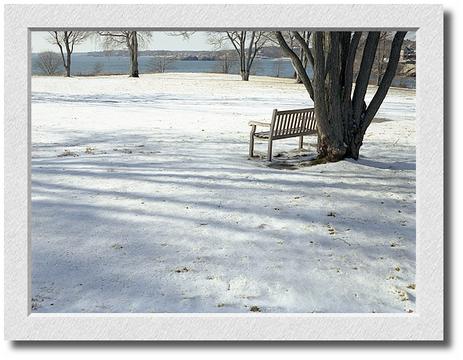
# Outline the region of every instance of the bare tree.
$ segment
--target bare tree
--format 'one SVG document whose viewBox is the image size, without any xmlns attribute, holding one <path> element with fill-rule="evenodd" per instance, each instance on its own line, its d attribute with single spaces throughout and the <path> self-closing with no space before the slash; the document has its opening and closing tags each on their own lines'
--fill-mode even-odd
<svg viewBox="0 0 463 360">
<path fill-rule="evenodd" d="M 232 72 L 235 66 L 237 60 L 235 55 L 230 53 L 229 51 L 224 51 L 217 59 L 217 64 L 216 68 L 219 73 L 228 74 Z"/>
<path fill-rule="evenodd" d="M 243 81 L 248 81 L 251 70 L 254 60 L 260 49 L 266 44 L 268 37 L 264 36 L 264 32 L 258 31 L 228 31 L 224 33 L 216 32 L 209 35 L 209 43 L 213 45 L 217 48 L 221 48 L 225 42 L 230 41 L 237 53 L 240 64 L 240 74 Z"/>
<path fill-rule="evenodd" d="M 281 69 L 283 62 L 281 59 L 276 59 L 273 65 L 273 67 L 275 72 L 275 76 L 278 77 L 280 77 L 281 73 Z"/>
<path fill-rule="evenodd" d="M 50 36 L 49 39 L 50 43 L 55 44 L 59 47 L 62 59 L 63 65 L 65 69 L 65 76 L 70 78 L 71 72 L 71 63 L 72 55 L 75 46 L 81 43 L 91 35 L 91 32 L 77 31 L 49 31 Z"/>
<path fill-rule="evenodd" d="M 55 75 L 60 72 L 61 56 L 57 53 L 52 52 L 48 51 L 49 52 L 45 52 L 39 53 L 36 62 L 37 67 L 41 70 L 41 72 L 47 75 Z"/>
<path fill-rule="evenodd" d="M 129 68 L 129 77 L 139 77 L 138 54 L 139 47 L 145 45 L 150 41 L 152 34 L 147 31 L 140 32 L 129 30 L 131 31 L 99 31 L 98 34 L 102 37 L 104 46 L 108 49 L 125 47 L 128 49 L 130 61 Z"/>
<path fill-rule="evenodd" d="M 188 40 L 197 32 L 195 31 L 175 31 L 171 32 L 166 32 L 167 35 L 172 36 L 179 36 L 183 38 L 184 40 Z"/>
<path fill-rule="evenodd" d="M 153 57 L 148 64 L 148 69 L 150 72 L 161 73 L 165 73 L 169 66 L 169 65 L 175 61 L 175 57 L 162 56 L 158 56 L 160 57 Z"/>
<path fill-rule="evenodd" d="M 314 103 L 318 135 L 318 158 L 316 162 L 338 161 L 345 158 L 351 158 L 358 159 L 360 149 L 366 131 L 387 94 L 397 70 L 401 49 L 406 32 L 400 31 L 396 32 L 393 39 L 386 69 L 374 96 L 367 107 L 365 100 L 367 88 L 371 73 L 380 36 L 380 32 L 372 31 L 367 34 L 360 67 L 355 82 L 355 88 L 352 94 L 354 79 L 353 65 L 362 32 L 316 32 L 312 33 L 313 41 L 313 79 L 309 78 L 299 55 L 290 48 L 280 31 L 275 33 L 277 39 L 282 49 L 291 59 L 305 87 Z"/>
<path fill-rule="evenodd" d="M 225 53 L 220 59 L 221 63 L 221 72 L 225 74 L 228 74 L 230 71 L 231 66 L 231 62 L 228 56 L 229 55 Z"/>
<path fill-rule="evenodd" d="M 104 69 L 104 64 L 101 62 L 96 62 L 93 67 L 93 71 L 92 74 L 94 75 L 98 75 L 102 73 Z"/>
</svg>

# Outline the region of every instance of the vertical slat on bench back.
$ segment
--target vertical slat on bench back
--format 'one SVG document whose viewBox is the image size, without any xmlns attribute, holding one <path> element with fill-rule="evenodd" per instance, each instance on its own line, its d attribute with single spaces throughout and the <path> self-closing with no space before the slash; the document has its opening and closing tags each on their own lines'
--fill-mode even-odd
<svg viewBox="0 0 463 360">
<path fill-rule="evenodd" d="M 276 135 L 282 135 L 282 133 L 284 130 L 284 116 L 278 115 L 277 120 L 278 118 L 278 126 Z"/>
<path fill-rule="evenodd" d="M 316 130 L 316 129 L 315 112 L 312 110 L 309 115 L 309 123 L 308 130 Z"/>
<path fill-rule="evenodd" d="M 296 126 L 299 132 L 302 132 L 303 130 L 302 126 L 302 122 L 303 114 L 305 113 L 297 113 L 297 119 Z"/>
<path fill-rule="evenodd" d="M 301 113 L 296 112 L 294 113 L 292 113 L 291 116 L 292 120 L 290 126 L 290 133 L 291 135 L 299 133 L 300 131 L 298 128 L 299 114 Z"/>
<path fill-rule="evenodd" d="M 309 113 L 307 112 L 305 112 L 301 114 L 302 119 L 301 122 L 301 128 L 304 130 L 302 131 L 306 131 L 308 127 L 308 119 Z"/>
<path fill-rule="evenodd" d="M 280 130 L 278 135 L 284 135 L 284 134 L 286 130 L 287 117 L 286 114 L 281 114 L 279 115 L 280 121 Z"/>
<path fill-rule="evenodd" d="M 303 113 L 303 118 L 302 127 L 303 131 L 307 131 L 309 127 L 309 119 L 310 113 L 311 112 L 307 111 Z"/>
<path fill-rule="evenodd" d="M 291 129 L 292 133 L 293 134 L 297 133 L 297 125 L 298 113 L 294 113 L 293 116 L 293 120 Z"/>
<path fill-rule="evenodd" d="M 292 134 L 294 134 L 298 132 L 297 128 L 298 114 L 299 113 L 294 113 L 293 116 L 293 120 L 291 128 Z"/>
<path fill-rule="evenodd" d="M 286 130 L 288 118 L 287 114 L 282 114 L 284 115 L 280 115 L 281 121 L 281 126 L 279 135 L 284 135 L 286 132 Z"/>
<path fill-rule="evenodd" d="M 299 113 L 294 113 L 294 119 L 292 127 L 292 133 L 295 134 L 299 133 L 300 132 L 298 128 L 298 125 Z"/>
<path fill-rule="evenodd" d="M 275 108 L 274 113 L 274 117 L 273 121 L 274 123 L 272 129 L 271 127 L 272 135 L 272 136 L 276 137 L 280 135 L 282 124 L 282 117 Z"/>
<path fill-rule="evenodd" d="M 272 136 L 277 137 L 289 135 L 294 135 L 296 136 L 301 133 L 306 133 L 312 130 L 316 130 L 316 125 L 314 113 L 314 108 L 308 109 L 302 109 L 291 111 L 283 111 L 279 112 L 275 109 L 274 116 L 274 124 L 272 130 Z"/>
<path fill-rule="evenodd" d="M 288 134 L 292 135 L 294 131 L 294 119 L 295 115 L 294 113 L 290 113 L 289 118 L 290 116 L 290 120 L 288 130 Z"/>
<path fill-rule="evenodd" d="M 281 116 L 277 114 L 275 120 L 275 125 L 273 129 L 273 136 L 276 136 L 280 135 L 281 123 Z"/>
</svg>

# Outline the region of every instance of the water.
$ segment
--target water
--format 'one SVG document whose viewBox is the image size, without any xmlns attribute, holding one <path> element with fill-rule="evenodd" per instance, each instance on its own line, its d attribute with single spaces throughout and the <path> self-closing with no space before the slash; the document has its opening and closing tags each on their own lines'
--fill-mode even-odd
<svg viewBox="0 0 463 360">
<path fill-rule="evenodd" d="M 129 58 L 124 56 L 91 56 L 84 54 L 74 54 L 72 60 L 71 71 L 72 75 L 89 75 L 94 74 L 97 67 L 100 67 L 101 73 L 110 74 L 127 74 L 129 66 Z M 294 73 L 291 63 L 288 59 L 256 59 L 253 64 L 252 71 L 253 75 L 266 76 L 271 76 L 292 77 Z M 222 72 L 222 61 L 174 60 L 167 65 L 167 72 L 215 73 Z M 152 56 L 139 56 L 139 67 L 140 73 L 151 73 L 156 71 L 153 67 L 153 59 L 158 59 Z M 32 75 L 38 75 L 42 73 L 37 65 L 37 54 L 32 54 Z M 238 63 L 232 60 L 231 64 L 230 73 L 238 73 Z"/>
<path fill-rule="evenodd" d="M 75 76 L 84 75 L 94 75 L 98 72 L 101 74 L 127 74 L 129 66 L 129 58 L 125 56 L 92 56 L 85 54 L 74 54 L 72 59 L 71 74 Z M 277 77 L 292 78 L 294 74 L 294 70 L 289 59 L 256 59 L 253 64 L 251 74 L 259 76 L 272 76 Z M 222 61 L 177 60 L 172 60 L 167 66 L 166 72 L 212 73 L 221 73 L 223 64 Z M 140 73 L 148 73 L 157 72 L 153 64 L 160 59 L 152 56 L 139 56 L 139 67 Z M 401 78 L 393 80 L 393 86 L 397 86 L 411 88 L 415 88 L 416 83 L 415 78 Z M 37 65 L 37 54 L 32 54 L 32 75 L 40 75 L 41 71 Z M 236 61 L 232 61 L 229 73 L 234 74 L 239 74 L 239 65 Z M 310 68 L 307 73 L 312 76 Z"/>
</svg>

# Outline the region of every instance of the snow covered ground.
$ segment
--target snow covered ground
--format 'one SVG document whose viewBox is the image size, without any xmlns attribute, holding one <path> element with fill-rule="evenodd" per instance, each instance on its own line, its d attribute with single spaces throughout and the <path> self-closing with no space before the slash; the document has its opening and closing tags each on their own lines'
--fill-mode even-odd
<svg viewBox="0 0 463 360">
<path fill-rule="evenodd" d="M 311 167 L 288 166 L 315 153 L 314 146 L 301 155 L 296 152 L 297 138 L 274 142 L 275 166 L 269 167 L 263 159 L 248 160 L 249 120 L 269 120 L 273 108 L 284 110 L 312 105 L 303 87 L 288 79 L 254 77 L 248 82 L 241 82 L 238 76 L 210 74 L 155 74 L 133 79 L 122 76 L 75 78 L 32 77 L 32 309 L 37 312 L 385 312 L 410 312 L 415 310 L 415 96 L 414 90 L 392 89 L 367 134 L 359 161 L 348 161 Z M 256 150 L 265 155 L 266 143 L 257 141 Z M 317 139 L 308 137 L 305 145 L 315 144 Z"/>
</svg>

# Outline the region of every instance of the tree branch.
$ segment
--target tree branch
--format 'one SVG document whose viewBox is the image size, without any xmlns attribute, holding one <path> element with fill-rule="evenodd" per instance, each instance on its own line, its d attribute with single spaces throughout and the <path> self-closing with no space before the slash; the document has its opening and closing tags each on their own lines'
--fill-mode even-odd
<svg viewBox="0 0 463 360">
<path fill-rule="evenodd" d="M 251 34 L 251 39 L 249 43 L 247 58 L 246 71 L 250 71 L 252 53 L 254 45 L 254 39 L 256 34 L 253 30 Z"/>
<path fill-rule="evenodd" d="M 364 131 L 367 129 L 378 110 L 383 101 L 386 96 L 396 72 L 400 56 L 400 53 L 404 38 L 407 32 L 403 31 L 404 32 L 396 32 L 392 42 L 390 54 L 389 59 L 386 70 L 378 88 L 365 113 L 365 116 L 362 125 Z"/>
<path fill-rule="evenodd" d="M 306 40 L 296 31 L 291 31 L 291 32 L 301 47 L 311 66 L 313 69 L 314 63 L 313 55 Z M 310 34 L 309 32 L 309 36 L 310 38 Z"/>
<path fill-rule="evenodd" d="M 355 57 L 360 39 L 363 32 L 355 32 L 350 41 L 349 49 L 346 61 L 344 79 L 345 86 L 344 89 L 344 101 L 351 99 L 352 86 L 353 78 L 353 68 Z"/>
<path fill-rule="evenodd" d="M 241 56 L 240 51 L 238 48 L 236 43 L 234 42 L 236 41 L 235 38 L 233 38 L 231 34 L 227 31 L 226 33 L 228 37 L 232 43 L 232 44 L 237 52 L 239 56 Z"/>
<path fill-rule="evenodd" d="M 312 84 L 301 61 L 297 55 L 288 45 L 285 40 L 281 32 L 277 31 L 275 34 L 276 38 L 282 49 L 290 58 L 299 76 L 308 92 L 311 99 L 314 100 L 314 92 Z"/>
<path fill-rule="evenodd" d="M 58 46 L 60 50 L 61 55 L 64 67 L 66 68 L 66 61 L 64 56 L 64 52 L 58 36 L 58 32 L 57 31 L 53 31 L 52 34 L 54 37 L 55 41 Z"/>
<path fill-rule="evenodd" d="M 380 32 L 374 31 L 376 32 L 369 32 L 367 38 L 364 49 L 361 63 L 358 76 L 357 77 L 355 88 L 352 100 L 353 118 L 356 123 L 360 123 L 360 118 L 364 104 L 364 100 L 368 85 L 370 77 L 372 67 L 374 60 L 379 39 Z"/>
</svg>

